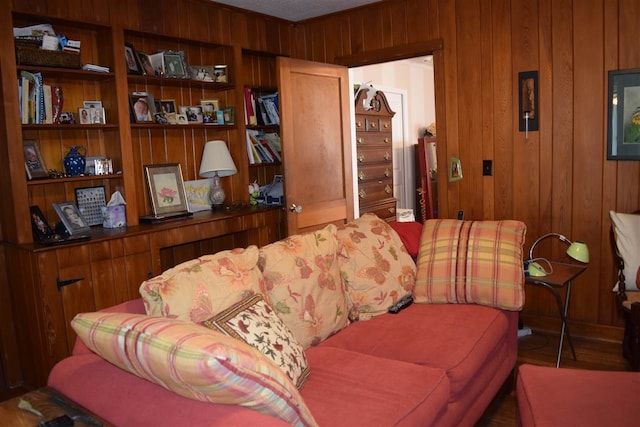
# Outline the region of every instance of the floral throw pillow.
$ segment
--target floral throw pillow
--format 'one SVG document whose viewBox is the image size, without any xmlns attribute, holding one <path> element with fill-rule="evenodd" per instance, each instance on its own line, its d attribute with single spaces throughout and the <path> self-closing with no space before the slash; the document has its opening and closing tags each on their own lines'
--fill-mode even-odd
<svg viewBox="0 0 640 427">
<path fill-rule="evenodd" d="M 270 359 L 284 371 L 297 388 L 301 389 L 309 374 L 309 370 L 306 356 L 302 347 L 273 310 L 260 294 L 256 294 L 234 305 L 208 320 L 204 321 L 203 325 L 245 342 L 258 350 Z"/>
<path fill-rule="evenodd" d="M 260 248 L 260 258 L 258 263 L 263 273 L 267 298 L 279 316 L 305 350 L 312 345 L 316 345 L 328 337 L 344 328 L 348 323 L 346 293 L 341 279 L 337 255 L 336 226 L 330 225 L 324 229 L 301 235 L 295 235 Z"/>
<path fill-rule="evenodd" d="M 397 233 L 389 224 L 373 214 L 368 213 L 355 220 L 338 228 L 337 236 L 340 247 L 340 268 L 349 299 L 349 319 L 355 320 L 385 313 L 389 307 L 406 294 L 412 292 L 415 284 L 416 266 Z"/>
<path fill-rule="evenodd" d="M 236 249 L 223 251 L 188 261 L 166 271 L 161 275 L 142 283 L 140 291 L 145 303 L 145 307 L 148 315 L 170 317 L 199 323 L 210 318 L 226 308 L 248 296 L 263 291 L 263 276 L 257 267 L 258 249 L 255 245 L 244 249 Z"/>
</svg>

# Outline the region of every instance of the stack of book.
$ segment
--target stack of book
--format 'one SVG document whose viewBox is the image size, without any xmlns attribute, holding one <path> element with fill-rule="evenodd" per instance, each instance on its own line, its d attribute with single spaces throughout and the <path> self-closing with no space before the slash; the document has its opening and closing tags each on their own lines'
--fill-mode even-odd
<svg viewBox="0 0 640 427">
<path fill-rule="evenodd" d="M 280 138 L 277 133 L 265 133 L 254 130 L 247 129 L 247 151 L 250 164 L 275 163 L 282 162 Z"/>
<path fill-rule="evenodd" d="M 37 72 L 33 73 L 26 71 L 21 71 L 18 81 L 20 114 L 22 124 L 50 124 L 57 123 L 57 118 L 53 112 L 59 110 L 58 105 L 62 98 L 61 94 L 63 90 L 59 87 L 53 87 L 49 85 L 43 84 L 41 73 Z"/>
<path fill-rule="evenodd" d="M 262 125 L 266 126 L 275 125 L 279 125 L 279 106 L 278 93 L 266 94 L 267 95 L 256 96 L 253 92 L 251 88 L 245 88 L 245 124 L 250 125 Z"/>
</svg>

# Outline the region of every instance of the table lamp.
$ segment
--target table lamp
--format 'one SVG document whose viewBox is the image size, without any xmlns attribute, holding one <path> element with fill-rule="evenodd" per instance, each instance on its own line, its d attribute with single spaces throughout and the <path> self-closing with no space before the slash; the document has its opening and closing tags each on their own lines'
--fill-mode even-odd
<svg viewBox="0 0 640 427">
<path fill-rule="evenodd" d="M 237 169 L 230 154 L 225 142 L 221 140 L 215 140 L 206 142 L 203 152 L 199 173 L 200 177 L 212 178 L 212 183 L 210 195 L 210 199 L 213 208 L 221 208 L 226 197 L 224 189 L 221 186 L 220 177 L 229 176 L 237 173 Z"/>
<path fill-rule="evenodd" d="M 529 252 L 529 258 L 527 266 L 527 270 L 530 276 L 536 276 L 538 277 L 552 274 L 553 269 L 549 261 L 544 258 L 534 258 L 533 255 L 536 245 L 546 238 L 551 237 L 555 237 L 570 246 L 565 253 L 572 258 L 580 262 L 585 263 L 589 263 L 589 253 L 587 245 L 583 242 L 580 241 L 572 242 L 562 234 L 556 233 L 548 233 L 539 237 L 532 245 Z M 546 263 L 551 271 L 547 271 L 540 265 L 539 260 Z"/>
</svg>

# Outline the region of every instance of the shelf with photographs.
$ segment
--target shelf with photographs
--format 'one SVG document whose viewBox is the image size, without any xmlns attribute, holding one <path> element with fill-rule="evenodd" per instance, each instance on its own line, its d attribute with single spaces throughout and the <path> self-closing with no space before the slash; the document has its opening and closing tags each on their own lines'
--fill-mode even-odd
<svg viewBox="0 0 640 427">
<path fill-rule="evenodd" d="M 114 58 L 112 46 L 113 32 L 111 27 L 70 20 L 61 20 L 26 14 L 12 14 L 16 55 L 15 73 L 18 98 L 19 121 L 14 138 L 22 141 L 22 145 L 11 149 L 20 149 L 24 158 L 24 170 L 16 169 L 17 173 L 25 173 L 25 184 L 20 184 L 21 179 L 16 179 L 11 200 L 24 200 L 28 206 L 38 206 L 48 220 L 55 224 L 58 216 L 53 209 L 54 204 L 75 200 L 75 188 L 99 185 L 110 191 L 123 187 L 121 134 L 118 117 L 117 78 L 113 70 Z M 94 159 L 105 159 L 113 168 L 104 174 L 94 175 L 94 169 L 76 168 L 75 176 L 65 169 L 64 160 L 73 147 L 81 147 L 87 163 Z M 31 224 L 28 218 L 17 217 L 15 226 L 18 242 L 28 242 L 31 235 Z"/>
</svg>

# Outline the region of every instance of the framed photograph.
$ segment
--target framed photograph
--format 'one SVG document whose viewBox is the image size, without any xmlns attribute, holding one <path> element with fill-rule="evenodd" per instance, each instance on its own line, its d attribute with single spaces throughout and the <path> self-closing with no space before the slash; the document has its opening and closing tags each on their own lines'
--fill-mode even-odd
<svg viewBox="0 0 640 427">
<path fill-rule="evenodd" d="M 608 115 L 607 160 L 640 160 L 640 69 L 609 71 L 608 78 Z"/>
<path fill-rule="evenodd" d="M 80 124 L 92 124 L 93 122 L 91 116 L 91 109 L 87 108 L 80 108 L 79 111 L 79 116 Z"/>
<path fill-rule="evenodd" d="M 160 102 L 161 106 L 161 110 L 165 115 L 171 113 L 176 113 L 176 105 L 175 100 L 171 99 L 162 99 Z"/>
<path fill-rule="evenodd" d="M 148 95 L 140 95 L 131 93 L 133 94 L 129 94 L 129 98 L 130 106 L 134 119 L 136 123 L 153 123 L 153 119 L 152 104 L 150 99 Z"/>
<path fill-rule="evenodd" d="M 145 174 L 153 213 L 156 216 L 183 212 L 187 212 L 188 209 L 180 163 L 170 163 L 172 164 L 144 165 Z"/>
<path fill-rule="evenodd" d="M 125 58 L 127 69 L 128 74 L 142 74 L 142 69 L 138 61 L 135 50 L 134 51 L 133 45 L 129 43 L 125 43 Z"/>
<path fill-rule="evenodd" d="M 195 212 L 207 210 L 211 210 L 211 202 L 210 198 L 211 184 L 211 179 L 199 179 L 201 180 L 185 181 L 185 190 L 189 212 Z"/>
<path fill-rule="evenodd" d="M 186 114 L 180 113 L 181 114 L 176 114 L 176 123 L 184 125 L 189 124 L 188 119 Z"/>
<path fill-rule="evenodd" d="M 77 207 L 89 226 L 100 225 L 103 223 L 102 208 L 106 206 L 105 186 L 96 186 L 92 187 L 76 188 L 75 191 Z"/>
<path fill-rule="evenodd" d="M 83 101 L 83 107 L 86 108 L 103 108 L 103 105 L 101 101 Z"/>
<path fill-rule="evenodd" d="M 25 162 L 25 168 L 29 180 L 39 178 L 47 178 L 49 174 L 39 149 L 38 143 L 34 140 L 23 140 L 23 147 Z"/>
<path fill-rule="evenodd" d="M 159 52 L 154 54 L 148 55 L 148 58 L 153 68 L 154 75 L 160 77 L 165 75 L 164 67 L 164 56 L 162 52 Z"/>
<path fill-rule="evenodd" d="M 188 75 L 185 61 L 184 60 L 184 52 L 180 51 L 163 51 L 164 73 L 166 77 L 186 78 Z"/>
<path fill-rule="evenodd" d="M 60 112 L 60 117 L 58 123 L 61 124 L 76 124 L 74 114 L 73 112 L 62 112 L 61 114 Z"/>
<path fill-rule="evenodd" d="M 224 108 L 223 110 L 224 120 L 224 124 L 234 124 L 235 122 L 235 108 L 231 107 L 229 108 Z"/>
<path fill-rule="evenodd" d="M 54 234 L 51 228 L 43 214 L 38 206 L 31 206 L 30 209 L 31 221 L 34 240 L 39 241 L 43 241 L 45 240 Z"/>
<path fill-rule="evenodd" d="M 82 215 L 73 201 L 66 201 L 61 203 L 54 203 L 53 206 L 58 216 L 64 225 L 69 235 L 78 234 L 88 231 L 90 229 L 87 221 Z"/>
<path fill-rule="evenodd" d="M 518 73 L 519 95 L 519 131 L 537 131 L 539 127 L 538 92 L 538 71 L 528 71 Z"/>
<path fill-rule="evenodd" d="M 463 176 L 462 173 L 462 168 L 461 164 L 460 159 L 455 157 L 451 157 L 449 164 L 449 182 L 455 182 L 461 180 Z"/>
<path fill-rule="evenodd" d="M 220 109 L 220 103 L 219 99 L 200 99 L 200 105 L 202 109 L 203 119 L 203 123 L 208 124 L 217 124 L 217 116 L 216 111 Z"/>
<path fill-rule="evenodd" d="M 151 60 L 149 56 L 143 52 L 136 52 L 137 57 L 141 68 L 142 74 L 151 76 L 155 76 L 155 71 L 152 65 Z"/>
<path fill-rule="evenodd" d="M 96 124 L 105 124 L 106 122 L 105 116 L 105 112 L 104 108 L 100 107 L 96 108 L 89 108 L 89 111 L 91 123 Z"/>
</svg>

